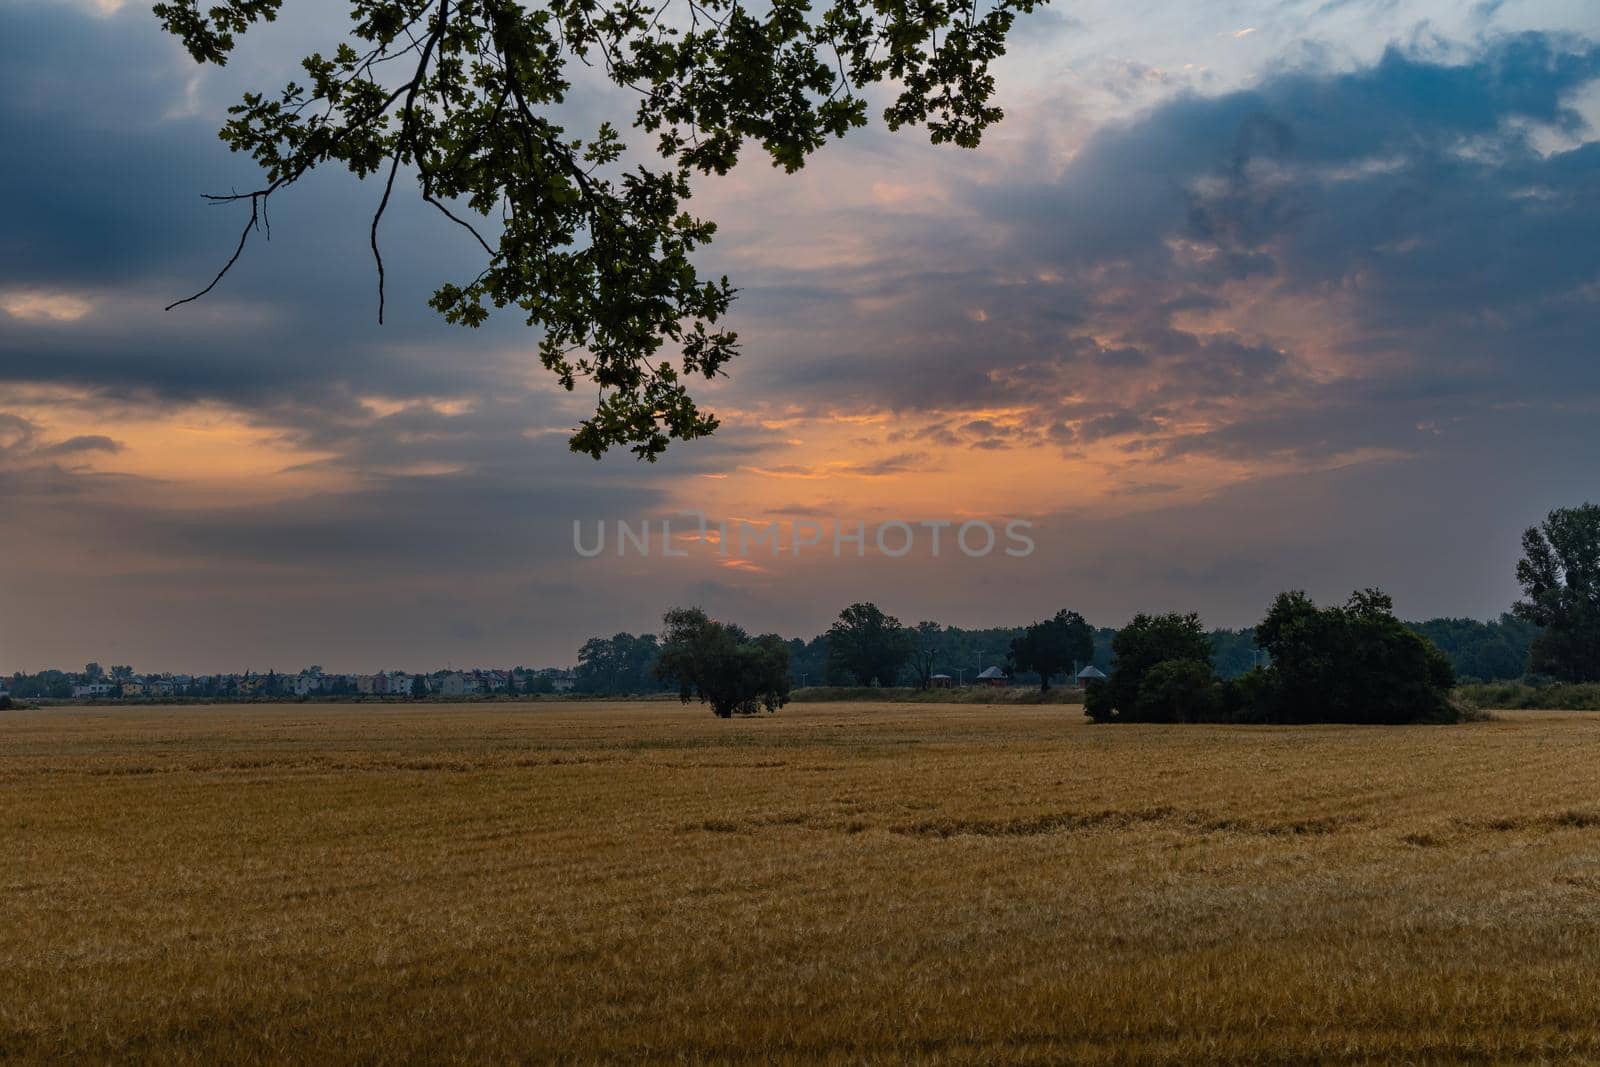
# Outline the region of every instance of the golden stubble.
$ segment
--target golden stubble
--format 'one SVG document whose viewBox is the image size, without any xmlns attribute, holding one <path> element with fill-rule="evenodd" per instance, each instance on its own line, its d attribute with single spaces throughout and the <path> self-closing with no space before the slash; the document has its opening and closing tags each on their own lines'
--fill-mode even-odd
<svg viewBox="0 0 1600 1067">
<path fill-rule="evenodd" d="M 672 702 L 45 710 L 0 715 L 0 1059 L 187 1062 L 465 1060 L 860 1062 L 1364 1062 L 1596 1058 L 1600 959 L 1600 716 L 1506 712 L 1494 723 L 1408 728 L 1092 727 L 1073 706 L 792 705 L 774 717 L 726 722 Z"/>
</svg>

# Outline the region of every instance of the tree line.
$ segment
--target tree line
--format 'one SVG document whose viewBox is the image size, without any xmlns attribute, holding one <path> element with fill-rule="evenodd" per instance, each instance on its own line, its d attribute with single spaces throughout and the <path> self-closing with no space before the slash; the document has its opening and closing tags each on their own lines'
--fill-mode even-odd
<svg viewBox="0 0 1600 1067">
<path fill-rule="evenodd" d="M 1088 700 L 1089 713 L 1108 719 L 1291 719 L 1292 706 L 1355 720 L 1357 702 L 1381 718 L 1389 695 L 1411 693 L 1406 706 L 1439 714 L 1438 692 L 1453 681 L 1495 681 L 1527 677 L 1571 682 L 1600 681 L 1600 505 L 1554 510 L 1525 534 L 1516 574 L 1526 596 L 1495 621 L 1441 618 L 1413 624 L 1397 621 L 1388 598 L 1375 590 L 1356 593 L 1344 605 L 1319 609 L 1302 593 L 1285 593 L 1273 604 L 1261 626 L 1238 630 L 1204 628 L 1195 614 L 1139 615 L 1122 629 L 1097 627 L 1067 608 L 1029 626 L 965 629 L 925 620 L 909 627 L 868 601 L 848 606 L 824 634 L 808 639 L 755 636 L 689 608 L 668 612 L 665 635 L 624 633 L 587 640 L 580 650 L 574 689 L 587 695 L 614 695 L 671 691 L 722 692 L 710 672 L 737 671 L 745 680 L 716 699 L 725 710 L 780 706 L 794 687 L 807 685 L 930 686 L 941 673 L 966 682 L 986 666 L 999 667 L 1011 682 L 1045 688 L 1091 664 L 1110 676 L 1103 689 Z M 15 673 L 4 687 L 17 697 L 67 698 L 75 676 L 49 669 L 35 674 Z M 89 681 L 132 677 L 132 667 L 89 664 L 81 677 Z M 527 694 L 551 692 L 550 678 L 521 671 Z M 1364 663 L 1377 663 L 1386 682 L 1377 683 L 1365 674 Z M 1345 694 L 1338 708 L 1326 702 L 1323 693 Z M 1423 693 L 1410 690 L 1417 678 L 1427 679 Z M 278 691 L 269 673 L 263 691 Z"/>
<path fill-rule="evenodd" d="M 1376 589 L 1357 590 L 1342 604 L 1319 608 L 1302 590 L 1281 593 L 1249 636 L 1250 667 L 1241 671 L 1240 632 L 1206 630 L 1195 613 L 1140 614 L 1117 631 L 1098 630 L 1071 609 L 1011 632 L 1003 648 L 1006 676 L 1032 675 L 1041 689 L 1097 659 L 1106 637 L 1108 677 L 1089 683 L 1084 712 L 1097 721 L 1195 722 L 1202 721 L 1391 723 L 1449 719 L 1457 713 L 1449 697 L 1463 661 L 1482 671 L 1532 670 L 1566 681 L 1600 681 L 1600 507 L 1558 509 L 1525 533 L 1517 575 L 1526 597 L 1495 623 L 1442 619 L 1411 625 L 1396 618 L 1390 597 Z M 786 702 L 796 674 L 869 686 L 894 684 L 907 678 L 925 689 L 966 633 L 927 620 L 909 627 L 868 601 L 847 606 L 826 632 L 811 642 L 785 641 L 774 633 L 752 638 L 738 627 L 713 621 L 698 609 L 675 609 L 666 616 L 667 636 L 652 664 L 644 654 L 656 640 L 622 635 L 596 647 L 593 663 L 605 662 L 626 645 L 628 669 L 711 704 L 719 715 L 775 710 Z M 1000 653 L 994 630 L 985 639 Z"/>
<path fill-rule="evenodd" d="M 830 657 L 830 634 L 786 639 L 792 687 L 824 685 L 844 686 L 877 684 L 926 687 L 934 674 L 947 674 L 966 683 L 986 666 L 1011 667 L 1008 678 L 1017 685 L 1037 686 L 1042 681 L 1037 671 L 1007 660 L 1012 642 L 1026 635 L 1030 627 L 963 628 L 924 621 L 911 628 L 912 644 L 908 658 L 895 666 L 890 682 L 852 669 L 839 657 Z M 1491 622 L 1466 618 L 1440 618 L 1404 624 L 1439 648 L 1461 682 L 1516 680 L 1528 676 L 1532 644 L 1541 627 L 1508 613 Z M 574 691 L 591 695 L 625 695 L 667 691 L 672 687 L 652 672 L 661 647 L 655 633 L 626 633 L 591 638 L 580 648 Z M 1265 661 L 1268 653 L 1256 644 L 1254 628 L 1214 628 L 1206 631 L 1214 673 L 1223 680 L 1240 677 Z M 1092 665 L 1109 672 L 1117 628 L 1089 625 L 1093 651 L 1076 659 L 1078 667 Z"/>
</svg>

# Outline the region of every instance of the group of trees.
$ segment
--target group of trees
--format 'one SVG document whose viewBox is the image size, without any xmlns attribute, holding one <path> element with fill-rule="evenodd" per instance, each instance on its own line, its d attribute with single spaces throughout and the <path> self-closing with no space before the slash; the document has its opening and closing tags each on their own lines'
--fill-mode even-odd
<svg viewBox="0 0 1600 1067">
<path fill-rule="evenodd" d="M 1235 679 L 1220 679 L 1212 669 L 1210 640 L 1196 614 L 1139 615 L 1114 638 L 1115 664 L 1107 681 L 1089 686 L 1084 713 L 1101 722 L 1201 722 L 1206 721 L 1392 723 L 1441 720 L 1453 716 L 1449 693 L 1455 681 L 1450 663 L 1438 649 L 1395 617 L 1389 596 L 1371 589 L 1354 593 L 1343 605 L 1319 609 L 1302 591 L 1280 594 L 1255 632 L 1257 642 L 1271 662 Z"/>
<path fill-rule="evenodd" d="M 969 679 L 985 666 L 1001 666 L 1021 684 L 1038 684 L 1035 666 L 1010 664 L 1006 654 L 1014 641 L 1028 633 L 1025 627 L 965 629 L 925 620 L 910 627 L 869 602 L 848 606 L 826 632 L 810 639 L 792 638 L 787 641 L 791 685 L 884 686 L 910 685 L 927 688 L 937 672 Z M 654 634 L 621 634 L 587 640 L 580 650 L 575 681 L 576 692 L 598 695 L 654 692 L 669 688 L 652 669 L 662 647 Z M 1081 629 L 1089 635 L 1089 643 L 1072 653 L 1080 665 L 1096 662 L 1109 666 L 1112 629 L 1093 629 L 1080 619 Z M 1074 663 L 1066 662 L 1056 673 L 1069 673 Z"/>
<path fill-rule="evenodd" d="M 1538 626 L 1509 614 L 1502 614 L 1499 619 L 1487 622 L 1466 618 L 1437 618 L 1407 625 L 1434 644 L 1449 660 L 1459 679 L 1463 681 L 1494 681 L 1520 678 L 1531 671 L 1531 647 L 1540 630 Z"/>
<path fill-rule="evenodd" d="M 1009 647 L 1008 666 L 1011 671 L 1021 670 L 1034 672 L 1039 676 L 1041 691 L 1048 691 L 1052 675 L 1073 671 L 1078 664 L 1087 664 L 1094 655 L 1094 631 L 1079 613 L 1062 609 L 1051 619 L 1031 624 L 1021 636 L 1012 640 Z"/>
<path fill-rule="evenodd" d="M 1213 663 L 1216 644 L 1195 613 L 1139 614 L 1112 638 L 1113 666 L 1107 680 L 1089 685 L 1084 712 L 1100 722 L 1205 722 L 1209 721 L 1394 723 L 1443 719 L 1453 714 L 1449 694 L 1455 678 L 1449 662 L 1437 648 L 1394 616 L 1390 598 L 1376 589 L 1356 592 L 1342 605 L 1320 609 L 1302 592 L 1281 593 L 1253 633 L 1271 662 L 1232 679 L 1218 676 Z M 682 700 L 698 699 L 722 717 L 776 710 L 788 701 L 791 675 L 790 646 L 773 633 L 753 638 L 736 625 L 715 621 L 698 608 L 669 610 L 652 674 L 677 688 Z M 865 684 L 891 676 L 909 659 L 924 680 L 931 670 L 933 626 L 908 628 L 870 603 L 845 608 L 827 634 L 829 659 Z M 1027 627 L 1012 640 L 1007 660 L 1013 668 L 1033 670 L 1046 690 L 1051 678 L 1094 656 L 1094 631 L 1079 613 L 1065 610 Z"/>
<path fill-rule="evenodd" d="M 633 635 L 624 631 L 609 638 L 598 637 L 587 640 L 579 650 L 577 667 L 574 672 L 574 689 L 581 694 L 614 695 L 648 692 L 668 688 L 653 671 L 662 650 L 654 634 Z"/>
</svg>

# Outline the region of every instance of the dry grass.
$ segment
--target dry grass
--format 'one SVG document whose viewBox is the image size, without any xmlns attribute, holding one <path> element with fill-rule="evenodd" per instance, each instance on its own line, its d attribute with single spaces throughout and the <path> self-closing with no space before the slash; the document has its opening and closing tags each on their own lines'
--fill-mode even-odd
<svg viewBox="0 0 1600 1067">
<path fill-rule="evenodd" d="M 719 722 L 701 708 L 632 704 L 55 710 L 0 715 L 0 1058 L 182 1062 L 464 1060 L 1294 1062 L 1597 1060 L 1600 1041 L 1600 717 L 1530 711 L 1466 726 L 1401 728 L 1089 727 L 1074 708 L 894 705 L 793 706 L 772 719 Z"/>
</svg>

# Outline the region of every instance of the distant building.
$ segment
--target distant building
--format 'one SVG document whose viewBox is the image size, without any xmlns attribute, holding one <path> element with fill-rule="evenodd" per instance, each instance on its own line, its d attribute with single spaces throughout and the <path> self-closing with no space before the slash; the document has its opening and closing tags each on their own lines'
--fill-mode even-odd
<svg viewBox="0 0 1600 1067">
<path fill-rule="evenodd" d="M 992 666 L 981 671 L 977 677 L 980 683 L 991 686 L 1000 687 L 1008 686 L 1011 680 L 998 666 Z"/>
<path fill-rule="evenodd" d="M 572 669 L 545 667 L 532 672 L 535 678 L 549 679 L 550 687 L 550 692 L 570 692 L 575 688 L 576 675 Z"/>
<path fill-rule="evenodd" d="M 85 684 L 75 684 L 72 688 L 72 695 L 74 699 L 95 699 L 113 695 L 113 690 L 120 694 L 120 684 L 105 682 L 94 682 Z"/>
<path fill-rule="evenodd" d="M 1086 686 L 1089 682 L 1103 681 L 1107 678 L 1106 674 L 1091 664 L 1079 671 L 1075 678 L 1076 685 L 1081 688 Z"/>
<path fill-rule="evenodd" d="M 446 675 L 439 681 L 438 692 L 442 695 L 448 697 L 456 697 L 468 695 L 478 691 L 478 684 L 476 679 L 459 672 L 454 672 Z"/>
<path fill-rule="evenodd" d="M 947 689 L 954 688 L 955 682 L 951 675 L 944 674 L 933 674 L 930 679 L 930 683 L 933 688 Z"/>
</svg>

